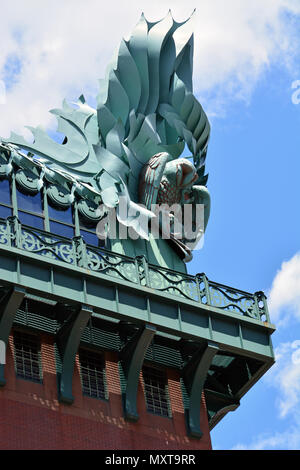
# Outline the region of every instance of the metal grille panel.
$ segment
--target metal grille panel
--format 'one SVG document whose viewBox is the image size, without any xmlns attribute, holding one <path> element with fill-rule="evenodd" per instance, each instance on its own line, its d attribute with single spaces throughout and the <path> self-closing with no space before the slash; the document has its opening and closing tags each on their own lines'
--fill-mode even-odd
<svg viewBox="0 0 300 470">
<path fill-rule="evenodd" d="M 170 411 L 167 386 L 167 381 L 165 373 L 157 369 L 145 366 L 143 368 L 143 377 L 145 389 L 145 395 L 147 410 L 152 413 L 163 416 L 170 417 Z"/>
<path fill-rule="evenodd" d="M 15 358 L 16 373 L 17 377 L 41 383 L 42 381 L 42 377 L 40 357 L 40 342 L 38 337 L 36 336 L 18 331 L 14 331 L 14 336 Z"/>
<path fill-rule="evenodd" d="M 103 399 L 107 399 L 106 383 L 105 376 L 105 368 L 103 356 L 99 354 L 89 351 L 81 349 L 79 353 L 80 364 L 81 370 L 81 374 L 82 390 L 84 395 L 94 398 Z"/>
</svg>

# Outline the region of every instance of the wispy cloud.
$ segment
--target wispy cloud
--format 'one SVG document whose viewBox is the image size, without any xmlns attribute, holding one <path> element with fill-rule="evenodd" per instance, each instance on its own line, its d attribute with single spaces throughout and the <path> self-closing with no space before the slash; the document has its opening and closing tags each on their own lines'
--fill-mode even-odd
<svg viewBox="0 0 300 470">
<path fill-rule="evenodd" d="M 238 444 L 231 449 L 234 450 L 298 450 L 300 447 L 300 423 L 297 423 L 288 429 L 281 432 L 276 432 L 272 435 L 261 434 L 256 437 L 250 444 Z"/>
<path fill-rule="evenodd" d="M 281 267 L 274 279 L 272 285 L 269 295 L 269 307 L 272 319 L 278 326 L 283 327 L 288 324 L 288 320 L 292 315 L 295 319 L 300 320 L 300 252 L 299 252 L 289 260 L 283 262 Z"/>
<path fill-rule="evenodd" d="M 273 396 L 277 403 L 278 415 L 273 417 L 274 433 L 262 433 L 258 435 L 249 443 L 239 443 L 233 447 L 233 450 L 244 450 L 248 449 L 253 450 L 296 450 L 300 448 L 300 413 L 299 409 L 300 393 L 300 342 L 299 340 L 289 344 L 281 344 L 279 348 L 281 350 L 277 357 L 282 354 L 278 361 L 282 363 L 276 366 L 268 376 L 267 380 L 276 392 Z"/>
<path fill-rule="evenodd" d="M 164 0 L 148 2 L 144 0 L 101 2 L 97 0 L 63 0 L 26 1 L 12 0 L 0 8 L 4 20 L 1 25 L 0 80 L 5 80 L 7 85 L 6 104 L 0 106 L 0 135 L 8 137 L 10 130 L 21 132 L 24 125 L 41 125 L 53 128 L 55 123 L 47 109 L 58 107 L 64 97 L 75 99 L 83 92 L 89 100 L 97 94 L 99 78 L 104 76 L 106 65 L 121 39 L 128 34 L 139 19 L 142 10 L 150 20 L 158 20 L 166 14 L 171 2 Z M 196 93 L 206 105 L 209 113 L 213 115 L 225 110 L 228 102 L 233 99 L 248 99 L 257 81 L 265 69 L 275 63 L 289 67 L 295 52 L 299 47 L 297 29 L 292 20 L 300 11 L 299 3 L 292 0 L 253 0 L 247 3 L 236 0 L 202 0 L 197 11 L 195 27 L 195 66 L 194 81 Z M 172 0 L 171 5 L 175 20 L 182 21 L 190 15 L 195 6 L 195 0 Z"/>
<path fill-rule="evenodd" d="M 294 413 L 299 409 L 300 399 L 300 331 L 299 333 L 299 339 L 289 342 L 281 343 L 275 350 L 276 363 L 266 378 L 266 382 L 277 390 L 277 395 L 276 400 L 280 418 L 284 418 L 289 414 Z"/>
<path fill-rule="evenodd" d="M 250 443 L 237 444 L 233 449 L 251 449 L 255 450 L 266 449 L 300 449 L 300 329 L 294 326 L 289 336 L 294 340 L 282 342 L 275 348 L 276 363 L 268 372 L 264 378 L 265 385 L 272 390 L 271 398 L 277 411 L 277 415 L 273 417 L 275 432 L 257 435 Z M 288 326 L 297 324 L 300 319 L 300 253 L 298 253 L 289 260 L 284 262 L 275 277 L 270 291 L 269 302 L 272 320 L 282 329 L 284 325 Z M 276 429 L 281 429 L 280 433 Z"/>
<path fill-rule="evenodd" d="M 277 416 L 273 416 L 274 433 L 262 433 L 258 435 L 249 443 L 239 443 L 233 447 L 233 450 L 270 450 L 274 449 L 279 450 L 285 449 L 290 450 L 295 450 L 300 448 L 300 411 L 299 407 L 300 399 L 300 339 L 291 342 L 281 343 L 275 350 L 276 363 L 268 373 L 264 380 L 266 385 L 272 388 L 273 392 L 269 397 L 273 397 L 277 411 Z"/>
</svg>

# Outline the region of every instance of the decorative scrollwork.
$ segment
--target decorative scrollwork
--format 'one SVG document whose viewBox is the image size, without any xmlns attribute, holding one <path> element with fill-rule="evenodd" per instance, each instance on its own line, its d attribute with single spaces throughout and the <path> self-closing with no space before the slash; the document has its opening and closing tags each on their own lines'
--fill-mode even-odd
<svg viewBox="0 0 300 470">
<path fill-rule="evenodd" d="M 190 300 L 198 301 L 200 300 L 198 291 L 197 286 L 196 280 L 193 276 L 189 276 L 178 273 L 173 273 L 170 271 L 165 271 L 161 268 L 157 268 L 153 266 L 149 266 L 149 276 L 150 286 L 155 289 L 162 291 L 166 291 L 173 294 L 178 296 L 182 296 Z"/>
<path fill-rule="evenodd" d="M 6 150 L 2 150 L 1 152 L 1 146 L 0 149 L 0 177 L 6 177 L 11 173 L 12 167 L 11 163 L 9 161 L 9 156 L 7 151 Z"/>
<path fill-rule="evenodd" d="M 138 283 L 137 275 L 134 260 L 132 259 L 123 258 L 119 255 L 112 253 L 107 253 L 100 249 L 88 247 L 86 250 L 87 261 L 87 265 L 88 269 L 99 272 L 104 273 L 110 276 L 115 277 L 121 278 L 127 281 L 132 282 Z"/>
<path fill-rule="evenodd" d="M 239 313 L 255 318 L 259 317 L 256 311 L 255 299 L 253 295 L 244 293 L 225 286 L 219 286 L 214 283 L 210 283 L 213 284 L 209 286 L 209 293 L 210 297 L 211 305 L 218 308 Z"/>
<path fill-rule="evenodd" d="M 0 221 L 0 244 L 3 245 L 8 245 L 9 243 L 9 236 L 7 230 L 7 226 L 6 222 L 2 221 Z"/>
<path fill-rule="evenodd" d="M 19 248 L 23 249 L 27 251 L 51 258 L 59 260 L 70 264 L 74 264 L 75 259 L 74 255 L 72 242 L 68 240 L 63 240 L 60 238 L 53 235 L 43 234 L 40 232 L 37 233 L 33 230 L 22 228 L 21 232 L 20 243 Z"/>
<path fill-rule="evenodd" d="M 83 199 L 79 201 L 78 205 L 78 209 L 80 213 L 85 219 L 91 223 L 95 224 L 100 220 L 102 213 L 98 205 L 94 202 L 90 200 L 84 199 Z"/>
<path fill-rule="evenodd" d="M 205 305 L 251 317 L 260 321 L 264 317 L 269 321 L 265 295 L 261 292 L 255 294 L 251 294 L 209 281 L 204 274 L 194 276 L 177 272 L 149 264 L 144 256 L 135 259 L 99 248 L 86 245 L 81 236 L 75 237 L 71 240 L 36 229 L 32 229 L 22 226 L 16 217 L 10 217 L 6 220 L 0 219 L 0 245 L 13 245 L 22 250 L 57 260 L 80 267 L 85 267 L 92 271 L 101 273 L 113 278 L 117 278 L 147 287 L 179 297 L 198 302 Z"/>
<path fill-rule="evenodd" d="M 70 206 L 74 199 L 69 189 L 68 188 L 58 184 L 50 184 L 47 191 L 48 196 L 55 205 L 61 207 L 66 208 Z"/>
<path fill-rule="evenodd" d="M 31 194 L 35 194 L 39 191 L 40 187 L 39 183 L 40 181 L 39 177 L 34 173 L 28 169 L 19 169 L 16 173 L 16 179 L 17 183 L 21 189 L 27 193 Z"/>
</svg>

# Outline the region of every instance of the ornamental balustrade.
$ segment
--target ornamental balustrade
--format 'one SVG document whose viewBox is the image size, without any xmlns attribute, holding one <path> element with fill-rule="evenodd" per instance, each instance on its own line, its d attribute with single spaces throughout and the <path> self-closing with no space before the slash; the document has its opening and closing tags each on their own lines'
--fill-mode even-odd
<svg viewBox="0 0 300 470">
<path fill-rule="evenodd" d="M 194 276 L 175 271 L 148 263 L 146 257 L 140 256 L 133 258 L 120 254 L 112 252 L 106 249 L 87 245 L 81 236 L 76 236 L 71 239 L 34 228 L 21 224 L 15 215 L 6 219 L 0 219 L 0 245 L 15 248 L 56 260 L 78 267 L 83 268 L 135 284 L 174 296 L 184 297 L 185 299 L 226 311 L 250 317 L 260 321 L 270 322 L 266 298 L 264 292 L 249 293 L 211 281 L 207 277 L 203 272 Z"/>
</svg>

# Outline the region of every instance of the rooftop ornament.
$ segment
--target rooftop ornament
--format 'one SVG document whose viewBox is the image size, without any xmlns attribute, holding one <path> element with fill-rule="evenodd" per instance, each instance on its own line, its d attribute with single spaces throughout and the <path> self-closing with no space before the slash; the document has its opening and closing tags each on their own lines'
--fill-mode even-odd
<svg viewBox="0 0 300 470">
<path fill-rule="evenodd" d="M 162 20 L 151 24 L 142 16 L 129 40 L 122 41 L 114 61 L 109 65 L 105 79 L 101 81 L 96 110 L 87 105 L 83 96 L 79 98 L 77 109 L 64 102 L 62 109 L 51 111 L 57 116 L 59 132 L 66 135 L 62 143 L 55 142 L 40 128 L 32 129 L 34 144 L 15 134 L 0 143 L 0 179 L 10 178 L 12 205 L 6 208 L 12 215 L 0 219 L 1 288 L 0 311 L 0 342 L 7 344 L 12 325 L 20 325 L 51 334 L 55 342 L 58 394 L 59 402 L 73 403 L 72 383 L 77 351 L 81 343 L 119 353 L 119 372 L 125 419 L 138 420 L 137 391 L 144 358 L 160 366 L 174 368 L 180 373 L 183 400 L 188 435 L 201 439 L 200 398 L 205 400 L 211 429 L 229 411 L 236 409 L 244 395 L 274 363 L 274 355 L 270 336 L 276 328 L 270 322 L 265 294 L 261 292 L 253 294 L 213 282 L 203 272 L 193 276 L 187 274 L 185 262 L 191 259 L 192 250 L 187 240 L 175 238 L 175 227 L 168 240 L 163 238 L 163 223 L 159 239 L 151 231 L 147 239 L 130 209 L 140 210 L 150 225 L 153 219 L 153 205 L 186 208 L 188 204 L 193 208 L 190 223 L 201 236 L 209 218 L 210 198 L 206 185 L 205 161 L 210 130 L 208 119 L 192 91 L 192 71 L 193 37 L 191 30 L 192 17 L 182 23 L 175 22 L 170 13 Z M 85 242 L 81 230 L 82 220 L 96 224 L 101 215 L 100 206 L 103 210 L 101 222 L 114 211 L 118 218 L 117 237 L 108 249 Z M 35 196 L 43 188 L 43 230 L 20 220 L 17 195 L 19 191 Z M 51 233 L 50 207 L 65 216 L 64 209 L 74 216 L 74 236 Z M 140 239 L 124 239 L 120 237 L 121 227 L 134 229 Z M 23 299 L 40 302 L 38 311 L 22 310 Z M 204 206 L 204 226 L 197 225 L 197 204 Z M 0 364 L 0 387 L 5 385 L 4 364 Z M 181 157 L 186 146 L 192 154 L 189 158 Z M 122 211 L 123 201 L 128 209 L 125 215 Z M 170 212 L 170 220 L 178 215 Z"/>
<path fill-rule="evenodd" d="M 81 186 L 89 196 L 94 193 L 108 211 L 115 208 L 119 222 L 132 227 L 143 239 L 143 231 L 134 218 L 120 216 L 119 211 L 120 196 L 124 197 L 128 209 L 143 204 L 148 222 L 153 216 L 151 209 L 153 204 L 177 204 L 182 207 L 186 204 L 204 204 L 204 229 L 208 220 L 210 208 L 210 196 L 206 187 L 205 162 L 210 131 L 210 126 L 206 114 L 192 92 L 193 35 L 191 27 L 193 16 L 181 23 L 175 22 L 170 11 L 165 18 L 157 22 L 150 22 L 142 15 L 129 40 L 122 40 L 118 51 L 112 63 L 108 66 L 105 79 L 101 80 L 96 109 L 91 108 L 81 95 L 75 109 L 64 100 L 62 108 L 50 111 L 57 116 L 58 129 L 65 137 L 62 144 L 52 140 L 42 128 L 29 128 L 34 136 L 34 143 L 29 143 L 21 136 L 14 133 L 7 139 L 2 139 L 2 145 L 11 149 L 17 159 L 25 161 L 25 168 L 34 164 L 40 177 L 39 186 L 44 175 L 49 181 L 73 180 L 75 188 Z M 188 262 L 192 257 L 191 249 L 187 245 L 185 239 L 179 240 L 171 234 L 170 244 L 179 257 Z M 186 146 L 192 154 L 189 158 L 179 158 Z M 21 158 L 19 149 L 28 150 L 28 155 Z M 164 250 L 160 244 L 158 251 Z"/>
</svg>

